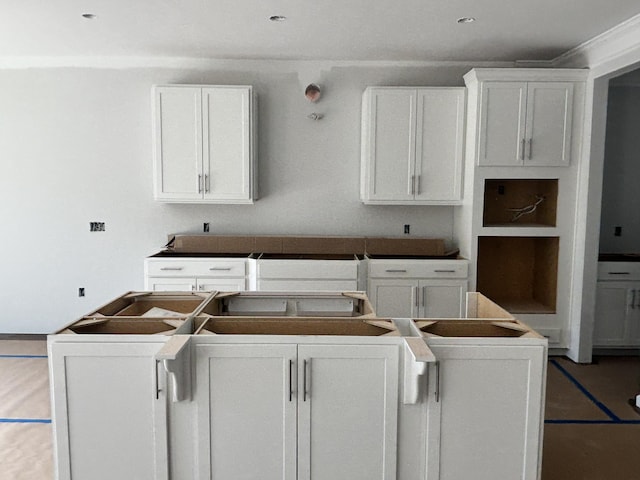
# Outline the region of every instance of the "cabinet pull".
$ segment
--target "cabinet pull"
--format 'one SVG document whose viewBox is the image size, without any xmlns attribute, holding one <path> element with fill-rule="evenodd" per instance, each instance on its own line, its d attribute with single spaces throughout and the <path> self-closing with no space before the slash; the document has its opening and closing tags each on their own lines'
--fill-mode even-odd
<svg viewBox="0 0 640 480">
<path fill-rule="evenodd" d="M 415 175 L 411 175 L 411 195 L 414 195 L 415 193 Z"/>
<path fill-rule="evenodd" d="M 208 269 L 211 271 L 230 271 L 231 269 L 231 267 L 212 267 Z"/>
<path fill-rule="evenodd" d="M 636 306 L 638 308 L 640 308 L 640 292 L 639 290 L 635 290 L 636 294 L 636 299 L 638 300 Z"/>
<path fill-rule="evenodd" d="M 420 195 L 421 191 L 421 175 L 418 175 L 417 178 L 417 194 Z"/>
<path fill-rule="evenodd" d="M 198 176 L 198 193 L 202 193 L 202 176 L 200 173 Z"/>
<path fill-rule="evenodd" d="M 307 398 L 307 365 L 308 361 L 305 359 L 303 362 L 303 401 L 306 402 Z"/>
<path fill-rule="evenodd" d="M 161 390 L 159 387 L 159 382 L 158 365 L 160 361 L 159 360 L 155 360 L 155 399 L 158 401 Z"/>
<path fill-rule="evenodd" d="M 210 189 L 209 182 L 209 178 L 208 174 L 205 174 L 204 177 L 204 185 L 205 193 L 208 193 Z"/>
<path fill-rule="evenodd" d="M 179 271 L 183 270 L 183 267 L 161 267 L 160 270 L 163 271 Z"/>
<path fill-rule="evenodd" d="M 292 373 L 293 375 L 293 360 L 290 359 L 289 362 L 289 402 L 293 401 L 292 400 L 293 394 Z"/>
<path fill-rule="evenodd" d="M 440 363 L 441 362 L 437 361 L 435 362 L 436 374 L 435 397 L 436 402 L 439 402 L 440 392 Z"/>
<path fill-rule="evenodd" d="M 631 301 L 631 305 L 630 305 L 632 309 L 636 309 L 635 308 L 636 290 L 631 290 L 632 297 Z"/>
<path fill-rule="evenodd" d="M 525 143 L 526 141 L 523 137 L 521 141 L 521 146 L 520 157 L 523 162 L 525 158 Z"/>
<path fill-rule="evenodd" d="M 426 305 L 426 287 L 422 287 L 422 297 L 421 304 L 424 308 Z M 422 312 L 424 313 L 421 315 L 426 317 L 426 312 Z"/>
<path fill-rule="evenodd" d="M 386 269 L 385 272 L 390 273 L 405 273 L 408 271 L 405 269 Z"/>
<path fill-rule="evenodd" d="M 608 275 L 628 275 L 631 273 L 629 272 L 625 272 L 619 271 L 621 272 L 608 272 Z"/>
<path fill-rule="evenodd" d="M 531 138 L 527 140 L 528 152 L 527 158 L 530 160 L 532 159 L 532 138 Z"/>
<path fill-rule="evenodd" d="M 457 271 L 453 269 L 437 269 L 433 271 L 436 273 L 454 273 Z"/>
<path fill-rule="evenodd" d="M 414 287 L 414 295 L 415 297 L 414 302 L 416 307 L 420 306 L 419 305 L 419 289 L 418 287 Z"/>
</svg>

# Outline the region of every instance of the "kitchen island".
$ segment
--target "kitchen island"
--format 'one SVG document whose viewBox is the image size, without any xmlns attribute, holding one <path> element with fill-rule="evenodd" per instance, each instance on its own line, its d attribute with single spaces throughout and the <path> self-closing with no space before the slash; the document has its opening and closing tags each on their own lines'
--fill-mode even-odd
<svg viewBox="0 0 640 480">
<path fill-rule="evenodd" d="M 48 339 L 58 479 L 241 479 L 454 479 L 539 478 L 540 469 L 547 340 L 477 293 L 467 297 L 466 319 L 397 319 L 376 317 L 365 295 L 356 292 L 312 293 L 239 292 L 225 293 L 130 292 L 74 322 Z"/>
</svg>

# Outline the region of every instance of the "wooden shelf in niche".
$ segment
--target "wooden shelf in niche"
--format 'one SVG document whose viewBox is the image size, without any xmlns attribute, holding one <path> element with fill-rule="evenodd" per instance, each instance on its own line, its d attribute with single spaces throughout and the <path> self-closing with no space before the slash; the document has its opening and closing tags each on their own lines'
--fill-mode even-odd
<svg viewBox="0 0 640 480">
<path fill-rule="evenodd" d="M 558 188 L 558 179 L 486 179 L 484 189 L 483 226 L 487 227 L 498 226 L 511 226 L 515 227 L 532 226 L 556 227 L 556 219 Z"/>
<path fill-rule="evenodd" d="M 559 237 L 499 237 L 487 236 L 478 238 L 477 275 L 477 290 L 511 313 L 533 313 L 552 314 L 556 312 Z"/>
</svg>

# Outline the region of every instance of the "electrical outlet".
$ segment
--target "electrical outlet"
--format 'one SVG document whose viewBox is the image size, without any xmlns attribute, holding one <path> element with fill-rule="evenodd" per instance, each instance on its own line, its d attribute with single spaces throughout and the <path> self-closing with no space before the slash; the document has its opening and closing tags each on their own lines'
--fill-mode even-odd
<svg viewBox="0 0 640 480">
<path fill-rule="evenodd" d="M 614 236 L 616 236 L 620 237 L 622 233 L 622 227 L 620 226 L 615 226 L 614 229 Z"/>
<path fill-rule="evenodd" d="M 90 231 L 93 232 L 104 232 L 105 230 L 105 222 L 90 222 Z"/>
<path fill-rule="evenodd" d="M 78 296 L 80 297 L 84 297 L 85 295 L 85 289 L 84 287 L 80 287 L 78 290 Z"/>
<path fill-rule="evenodd" d="M 410 226 L 409 224 L 405 224 L 404 227 L 404 234 L 410 234 Z"/>
<path fill-rule="evenodd" d="M 203 231 L 204 233 L 208 233 L 210 230 L 210 224 L 208 223 L 204 223 L 203 226 Z"/>
<path fill-rule="evenodd" d="M 505 186 L 503 185 L 498 185 L 498 194 L 500 195 L 504 195 L 505 193 Z"/>
</svg>

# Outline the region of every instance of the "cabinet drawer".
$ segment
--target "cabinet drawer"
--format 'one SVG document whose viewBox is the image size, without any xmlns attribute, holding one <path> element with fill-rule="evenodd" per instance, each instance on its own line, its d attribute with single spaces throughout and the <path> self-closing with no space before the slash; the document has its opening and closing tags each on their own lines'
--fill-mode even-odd
<svg viewBox="0 0 640 480">
<path fill-rule="evenodd" d="M 380 278 L 467 278 L 468 274 L 468 262 L 464 260 L 445 261 L 439 260 L 385 260 L 369 260 L 369 277 Z"/>
<path fill-rule="evenodd" d="M 631 281 L 640 280 L 640 262 L 598 262 L 598 274 L 597 279 L 600 281 Z"/>
<path fill-rule="evenodd" d="M 147 276 L 163 276 L 178 277 L 176 276 L 217 277 L 244 277 L 246 274 L 246 263 L 244 259 L 240 260 L 236 259 L 217 259 L 213 260 L 207 259 L 202 260 L 198 259 L 165 259 L 157 261 L 149 260 L 147 264 Z"/>
<path fill-rule="evenodd" d="M 258 260 L 258 279 L 310 279 L 314 280 L 327 279 L 357 279 L 358 273 L 358 261 L 352 260 Z"/>
</svg>

